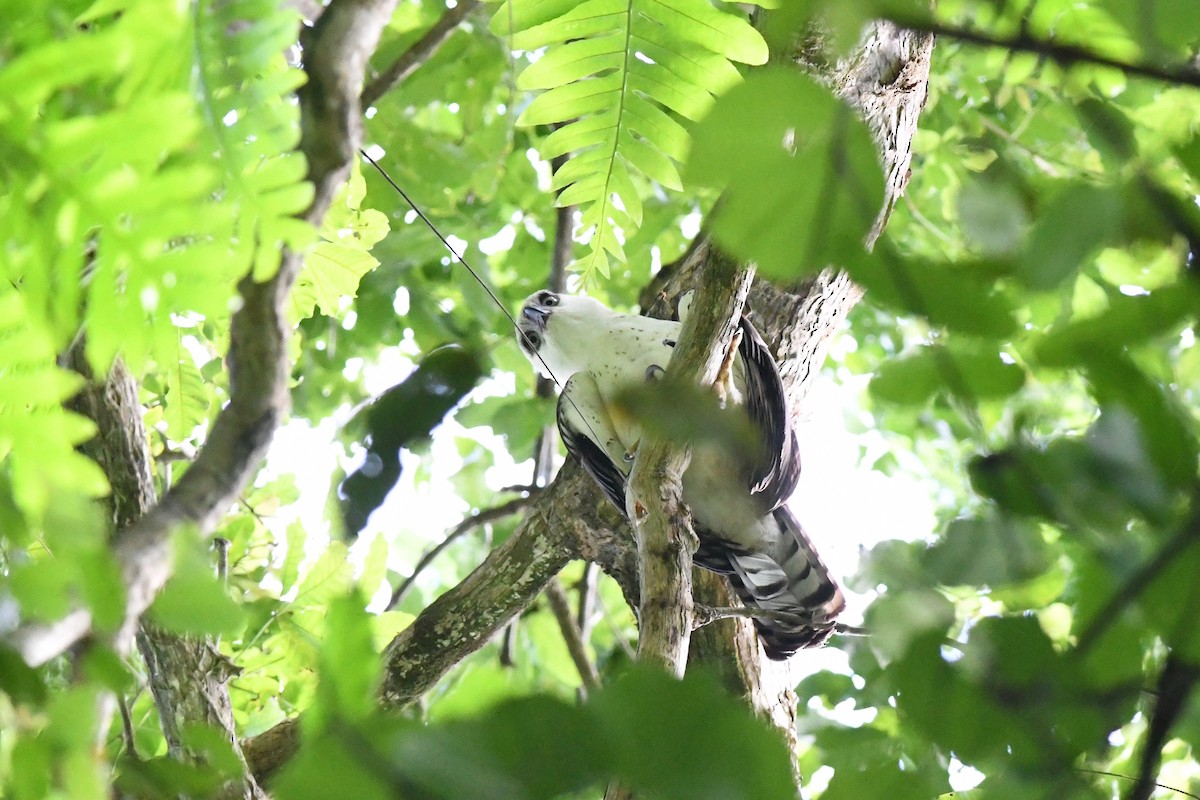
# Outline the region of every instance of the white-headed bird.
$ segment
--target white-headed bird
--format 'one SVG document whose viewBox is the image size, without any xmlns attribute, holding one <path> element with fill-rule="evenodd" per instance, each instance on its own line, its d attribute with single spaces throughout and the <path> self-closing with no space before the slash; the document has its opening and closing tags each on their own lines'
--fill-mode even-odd
<svg viewBox="0 0 1200 800">
<path fill-rule="evenodd" d="M 743 604 L 765 612 L 753 619 L 768 657 L 781 661 L 803 648 L 820 645 L 828 638 L 846 601 L 787 503 L 801 471 L 798 448 L 776 364 L 764 341 L 746 318 L 740 319 L 740 342 L 730 368 L 726 399 L 731 408 L 744 415 L 760 446 L 732 457 L 727 448 L 700 440 L 692 444 L 692 455 L 683 477 L 683 498 L 692 512 L 699 544 L 694 563 L 727 576 Z M 520 347 L 541 374 L 565 381 L 557 406 L 557 422 L 564 444 L 622 513 L 626 513 L 626 481 L 643 427 L 625 405 L 616 401 L 623 392 L 662 373 L 680 333 L 682 323 L 616 312 L 592 298 L 539 290 L 525 301 L 518 322 Z"/>
</svg>

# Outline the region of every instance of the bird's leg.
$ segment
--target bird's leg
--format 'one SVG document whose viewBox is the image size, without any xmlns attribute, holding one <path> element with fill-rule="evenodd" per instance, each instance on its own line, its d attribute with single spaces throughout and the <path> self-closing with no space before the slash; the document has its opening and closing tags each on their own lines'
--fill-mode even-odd
<svg viewBox="0 0 1200 800">
<path fill-rule="evenodd" d="M 722 408 L 726 406 L 728 395 L 736 393 L 733 383 L 732 374 L 732 367 L 742 339 L 742 331 L 739 327 L 735 332 L 715 379 L 714 386 Z"/>
</svg>

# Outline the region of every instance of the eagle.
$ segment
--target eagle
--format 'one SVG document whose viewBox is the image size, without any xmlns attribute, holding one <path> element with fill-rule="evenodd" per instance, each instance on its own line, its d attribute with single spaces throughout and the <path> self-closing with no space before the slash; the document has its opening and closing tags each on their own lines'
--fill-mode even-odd
<svg viewBox="0 0 1200 800">
<path fill-rule="evenodd" d="M 696 442 L 682 480 L 683 498 L 691 510 L 699 543 L 694 563 L 726 577 L 744 605 L 762 612 L 753 619 L 767 657 L 782 661 L 801 649 L 822 645 L 834 630 L 836 619 L 846 605 L 843 594 L 787 503 L 800 474 L 799 450 L 775 360 L 751 322 L 744 316 L 739 320 L 740 340 L 730 366 L 726 402 L 746 418 L 761 446 L 736 457 L 712 443 Z M 533 293 L 523 305 L 517 321 L 519 346 L 540 373 L 557 381 L 565 378 L 557 405 L 557 425 L 568 453 L 576 458 L 623 515 L 626 511 L 626 484 L 643 426 L 618 398 L 625 390 L 661 375 L 681 332 L 682 322 L 616 312 L 595 299 L 545 290 Z"/>
</svg>

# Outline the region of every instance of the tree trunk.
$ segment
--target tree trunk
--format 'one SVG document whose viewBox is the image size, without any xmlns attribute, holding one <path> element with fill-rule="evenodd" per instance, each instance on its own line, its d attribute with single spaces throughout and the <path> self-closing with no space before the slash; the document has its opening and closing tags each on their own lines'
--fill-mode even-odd
<svg viewBox="0 0 1200 800">
<path fill-rule="evenodd" d="M 902 29 L 885 20 L 868 25 L 858 52 L 837 62 L 822 52 L 822 39 L 810 36 L 795 46 L 794 62 L 831 88 L 860 113 L 878 145 L 885 176 L 885 201 L 865 244 L 873 247 L 909 180 L 913 141 L 920 111 L 926 98 L 933 37 Z M 760 280 L 755 283 L 748 302 L 753 321 L 774 352 L 793 414 L 799 415 L 805 399 L 823 363 L 831 337 L 862 293 L 844 272 L 828 269 L 794 287 L 784 289 Z M 795 726 L 799 699 L 788 684 L 787 672 L 763 657 L 752 623 L 745 619 L 726 619 L 709 625 L 693 634 L 692 661 L 715 670 L 729 690 L 747 699 L 759 715 L 779 729 L 795 754 L 800 752 Z M 685 260 L 679 270 L 671 270 L 642 294 L 643 303 L 657 297 L 654 307 L 662 314 L 668 300 L 693 286 L 696 276 Z M 696 603 L 718 607 L 736 605 L 725 581 L 717 576 L 698 572 L 694 579 Z"/>
<path fill-rule="evenodd" d="M 135 639 L 147 666 L 149 681 L 171 757 L 191 763 L 204 763 L 204 756 L 187 748 L 181 733 L 186 726 L 200 724 L 222 730 L 244 768 L 242 778 L 231 781 L 221 792 L 221 798 L 261 798 L 265 797 L 245 763 L 236 735 L 226 682 L 236 672 L 232 664 L 218 653 L 212 642 L 176 636 L 143 622 Z M 96 381 L 84 357 L 82 338 L 64 357 L 65 365 L 82 375 L 89 383 L 70 405 L 76 411 L 92 419 L 97 425 L 97 436 L 80 448 L 103 468 L 113 488 L 109 503 L 114 530 L 134 524 L 156 501 L 147 436 L 137 398 L 137 382 L 119 360 L 103 383 Z"/>
</svg>

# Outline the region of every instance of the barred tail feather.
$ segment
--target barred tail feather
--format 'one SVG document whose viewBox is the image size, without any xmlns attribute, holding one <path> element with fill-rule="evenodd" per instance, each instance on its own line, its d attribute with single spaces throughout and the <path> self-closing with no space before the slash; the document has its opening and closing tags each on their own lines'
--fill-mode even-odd
<svg viewBox="0 0 1200 800">
<path fill-rule="evenodd" d="M 781 506 L 771 513 L 782 531 L 773 553 L 729 554 L 732 572 L 729 576 L 732 587 L 744 604 L 767 611 L 773 616 L 755 618 L 754 623 L 769 658 L 782 661 L 801 649 L 822 645 L 833 631 L 835 620 L 844 608 L 845 601 L 840 588 L 822 561 L 796 518 L 786 506 Z"/>
</svg>

